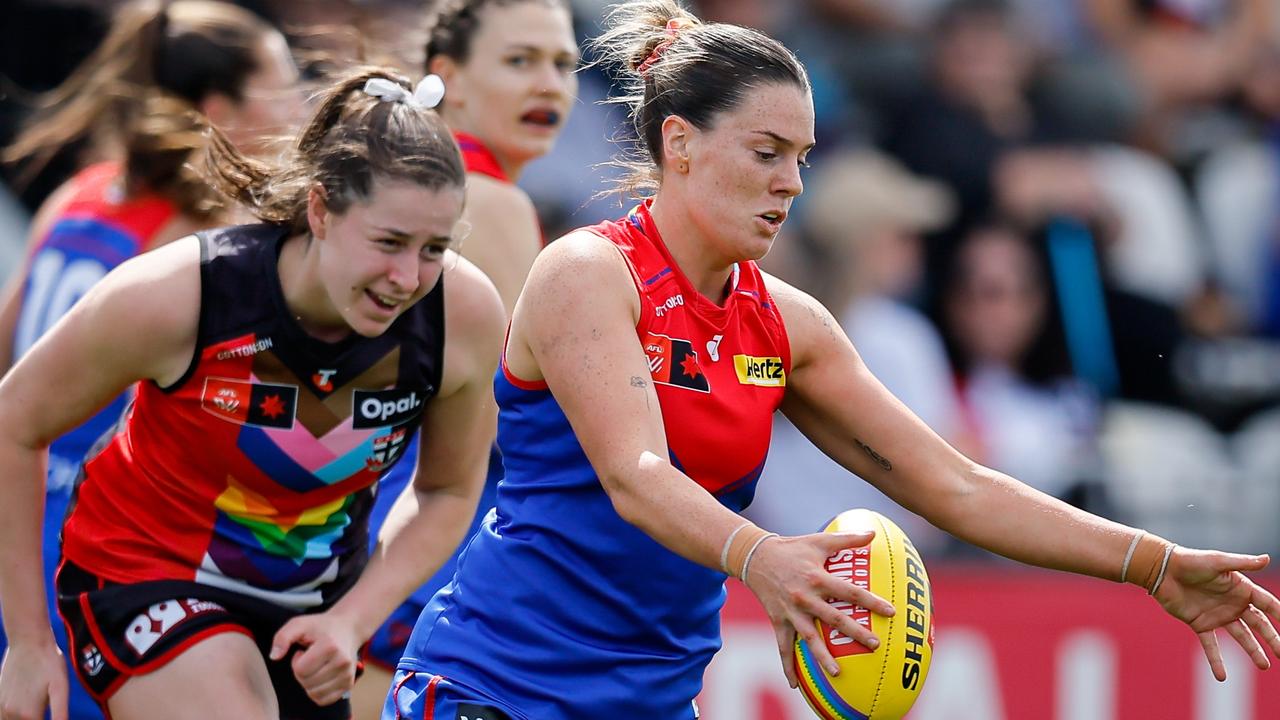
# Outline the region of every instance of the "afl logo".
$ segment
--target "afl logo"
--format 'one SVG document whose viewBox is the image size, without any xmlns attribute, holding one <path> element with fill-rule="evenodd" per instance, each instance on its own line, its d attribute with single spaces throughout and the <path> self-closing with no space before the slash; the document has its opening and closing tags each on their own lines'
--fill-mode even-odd
<svg viewBox="0 0 1280 720">
<path fill-rule="evenodd" d="M 353 391 L 353 427 L 357 429 L 383 427 L 405 423 L 419 415 L 422 411 L 425 400 L 429 398 L 434 389 L 429 387 L 421 390 Z"/>
</svg>

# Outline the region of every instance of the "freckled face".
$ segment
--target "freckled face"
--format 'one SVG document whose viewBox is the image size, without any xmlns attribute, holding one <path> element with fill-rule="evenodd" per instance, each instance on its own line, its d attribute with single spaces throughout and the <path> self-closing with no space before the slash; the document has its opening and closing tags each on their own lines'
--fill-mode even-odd
<svg viewBox="0 0 1280 720">
<path fill-rule="evenodd" d="M 684 184 L 688 192 L 697 195 L 686 202 L 700 235 L 710 239 L 729 260 L 759 259 L 766 255 L 788 214 L 792 201 L 804 190 L 800 172 L 815 141 L 812 98 L 805 89 L 790 83 L 773 83 L 750 89 L 739 106 L 718 115 L 709 129 L 694 129 L 688 143 L 688 182 Z"/>
</svg>

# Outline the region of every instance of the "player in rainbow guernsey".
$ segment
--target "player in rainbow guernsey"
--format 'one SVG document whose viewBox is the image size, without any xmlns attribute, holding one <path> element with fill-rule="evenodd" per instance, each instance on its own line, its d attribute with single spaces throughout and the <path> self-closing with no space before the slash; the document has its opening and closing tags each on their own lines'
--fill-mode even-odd
<svg viewBox="0 0 1280 720">
<path fill-rule="evenodd" d="M 0 602 L 7 627 L 17 628 L 0 675 L 0 699 L 19 717 L 38 717 L 48 704 L 59 717 L 67 688 L 39 592 L 38 502 L 43 452 L 47 444 L 134 382 L 137 396 L 118 432 L 87 463 L 63 531 L 63 562 L 57 577 L 58 607 L 70 636 L 78 677 L 113 719 L 226 717 L 347 719 L 359 648 L 397 604 L 452 552 L 475 508 L 495 421 L 490 382 L 502 335 L 503 307 L 490 281 L 449 249 L 463 206 L 465 174 L 457 147 L 433 107 L 444 92 L 438 77 L 427 77 L 416 89 L 388 70 L 368 69 L 342 79 L 325 93 L 286 166 L 249 161 L 215 130 L 207 168 L 214 183 L 258 215 L 262 223 L 202 232 L 127 262 L 107 276 L 0 382 L 0 461 L 9 471 L 0 483 L 0 544 L 13 550 L 0 559 Z M 418 473 L 370 558 L 367 521 L 378 479 L 388 468 L 403 460 L 432 471 Z M 424 437 L 417 458 L 404 458 L 407 436 L 420 426 Z"/>
<path fill-rule="evenodd" d="M 498 441 L 507 467 L 495 508 L 462 553 L 454 581 L 433 598 L 414 631 L 384 708 L 383 720 L 409 718 L 555 720 L 692 718 L 705 667 L 719 646 L 719 614 L 726 576 L 738 576 L 762 603 L 773 624 L 784 673 L 796 685 L 793 644 L 799 634 L 824 672 L 839 676 L 840 668 L 817 633 L 817 620 L 873 651 L 883 639 L 828 601 L 833 599 L 887 617 L 909 611 L 825 570 L 828 557 L 873 541 L 868 531 L 776 537 L 737 513 L 750 501 L 767 451 L 772 413 L 781 408 L 822 450 L 908 507 L 959 537 L 1019 560 L 1143 585 L 1168 611 L 1201 633 L 1212 669 L 1223 672 L 1214 630 L 1222 627 L 1265 668 L 1263 643 L 1280 652 L 1280 603 L 1239 571 L 1262 569 L 1268 558 L 1190 550 L 1077 510 L 968 460 L 931 432 L 871 376 L 829 312 L 809 296 L 759 271 L 754 261 L 766 255 L 802 186 L 800 171 L 814 142 L 813 104 L 806 72 L 789 50 L 756 30 L 698 21 L 671 0 L 634 0 L 615 7 L 594 48 L 623 71 L 625 100 L 649 163 L 636 168 L 653 193 L 625 218 L 567 234 L 541 252 L 517 303 L 496 385 L 500 411 Z"/>
</svg>

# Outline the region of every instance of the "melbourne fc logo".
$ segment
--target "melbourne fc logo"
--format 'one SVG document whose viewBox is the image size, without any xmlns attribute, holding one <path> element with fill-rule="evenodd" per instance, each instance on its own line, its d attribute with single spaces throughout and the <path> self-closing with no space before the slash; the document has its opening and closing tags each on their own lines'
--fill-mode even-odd
<svg viewBox="0 0 1280 720">
<path fill-rule="evenodd" d="M 698 355 L 690 341 L 649 332 L 643 342 L 653 380 L 661 384 L 679 387 L 706 393 L 710 391 L 709 381 L 703 372 Z"/>
</svg>

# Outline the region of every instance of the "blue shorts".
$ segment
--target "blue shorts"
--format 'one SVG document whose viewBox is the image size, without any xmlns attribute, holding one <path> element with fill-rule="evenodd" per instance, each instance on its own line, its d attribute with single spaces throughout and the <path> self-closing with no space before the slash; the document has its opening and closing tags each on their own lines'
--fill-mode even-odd
<svg viewBox="0 0 1280 720">
<path fill-rule="evenodd" d="M 381 720 L 457 720 L 462 717 L 471 720 L 526 720 L 524 716 L 496 701 L 440 676 L 420 673 L 410 670 L 397 670 L 382 712 Z"/>
<path fill-rule="evenodd" d="M 504 474 L 501 456 L 495 445 L 491 450 L 488 472 L 476 512 L 460 546 L 431 577 L 402 603 L 375 632 L 369 641 L 364 656 L 365 661 L 382 667 L 390 672 L 395 670 L 419 616 L 436 592 L 452 580 L 461 549 L 475 532 L 486 514 L 496 503 L 497 486 Z M 405 452 L 407 460 L 394 466 L 380 482 L 378 492 L 370 518 L 371 548 L 393 503 L 409 483 L 413 465 L 406 461 L 417 453 L 418 438 L 416 434 Z"/>
</svg>

